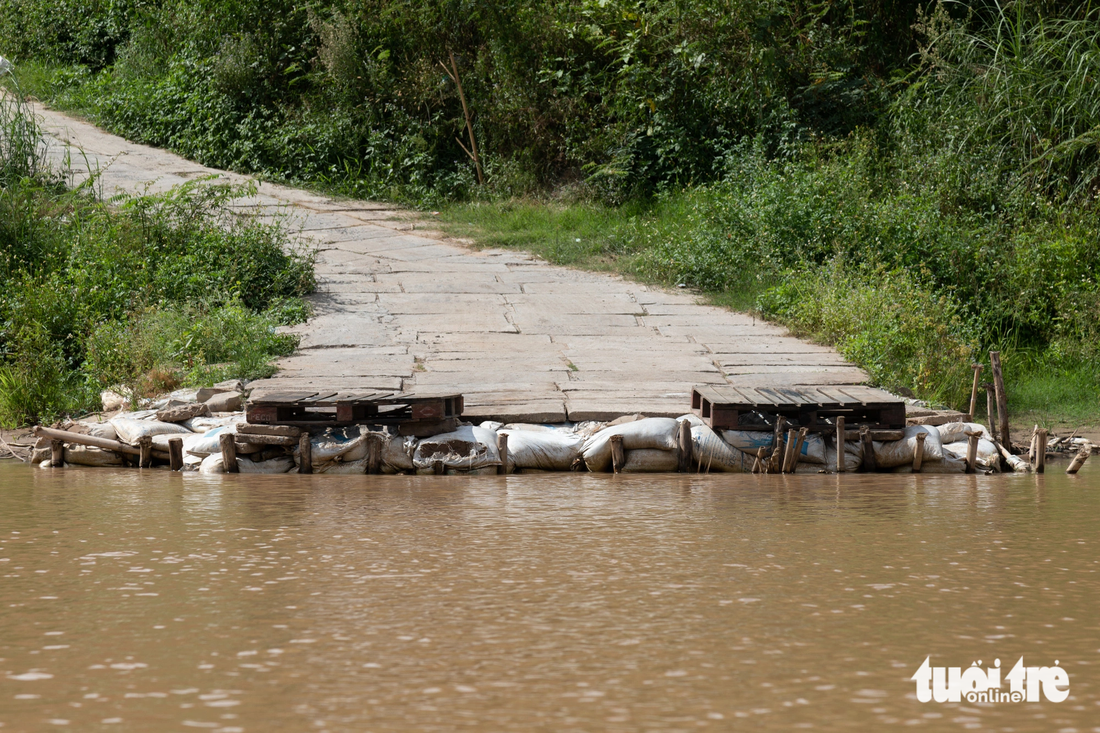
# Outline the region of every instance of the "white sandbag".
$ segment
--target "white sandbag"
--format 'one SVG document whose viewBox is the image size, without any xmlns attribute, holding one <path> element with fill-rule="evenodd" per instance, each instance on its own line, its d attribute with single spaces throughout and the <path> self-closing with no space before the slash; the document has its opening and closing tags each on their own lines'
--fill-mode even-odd
<svg viewBox="0 0 1100 733">
<path fill-rule="evenodd" d="M 318 474 L 318 473 L 342 475 L 357 475 L 366 474 L 368 469 L 368 460 L 365 458 L 352 461 L 339 460 L 339 459 L 313 466 L 313 473 Z"/>
<path fill-rule="evenodd" d="M 765 448 L 766 454 L 770 456 L 775 444 L 774 432 L 739 430 L 723 430 L 720 435 L 727 443 L 741 451 L 755 456 L 758 448 Z M 805 436 L 800 454 L 799 461 L 820 464 L 825 462 L 826 444 L 822 434 L 810 433 Z"/>
<path fill-rule="evenodd" d="M 581 449 L 582 455 L 589 471 L 595 472 L 608 471 L 611 466 L 611 447 L 610 438 L 614 435 L 622 435 L 624 450 L 656 449 L 670 451 L 677 447 L 678 422 L 671 418 L 647 418 L 605 428 L 586 440 Z"/>
<path fill-rule="evenodd" d="M 857 441 L 847 441 L 844 445 L 844 454 L 843 459 L 845 472 L 855 472 L 860 468 L 862 461 L 862 449 L 861 444 Z M 835 448 L 828 446 L 826 450 L 826 459 L 823 465 L 830 472 L 836 472 L 836 462 L 837 456 Z"/>
<path fill-rule="evenodd" d="M 979 438 L 976 454 L 976 464 L 987 469 L 1000 470 L 1000 452 L 996 445 L 991 441 Z M 965 463 L 968 447 L 968 441 L 957 441 L 943 445 L 943 450 Z"/>
<path fill-rule="evenodd" d="M 581 421 L 573 425 L 570 431 L 587 439 L 593 436 L 601 430 L 607 427 L 606 423 L 595 421 Z M 518 427 L 518 423 L 517 425 L 512 427 Z"/>
<path fill-rule="evenodd" d="M 731 446 L 722 439 L 709 427 L 701 422 L 691 427 L 694 459 L 702 471 L 750 473 L 755 461 L 755 457 L 747 454 Z"/>
<path fill-rule="evenodd" d="M 42 461 L 38 464 L 38 468 L 45 469 L 53 468 L 51 459 L 47 459 Z M 66 468 L 70 465 L 63 463 L 62 468 Z"/>
<path fill-rule="evenodd" d="M 503 427 L 504 423 L 497 421 L 487 420 L 482 422 L 479 426 L 484 429 L 492 431 L 496 431 Z"/>
<path fill-rule="evenodd" d="M 568 423 L 559 425 L 549 424 L 519 423 L 507 423 L 496 430 L 501 431 L 521 431 L 541 433 L 555 433 L 571 435 L 577 435 L 573 425 Z M 582 439 L 589 436 L 582 435 Z M 598 425 L 598 423 L 593 423 L 593 425 Z"/>
<path fill-rule="evenodd" d="M 367 454 L 366 435 L 359 426 L 351 426 L 339 428 L 329 428 L 311 437 L 311 460 L 314 464 L 318 465 L 338 458 L 345 461 L 352 461 L 364 458 Z M 298 462 L 299 448 L 295 446 L 294 451 L 295 461 Z"/>
<path fill-rule="evenodd" d="M 413 455 L 419 442 L 416 437 L 394 435 L 383 438 L 382 457 L 382 472 L 387 473 L 396 473 L 404 471 L 412 471 L 416 468 L 413 462 Z"/>
<path fill-rule="evenodd" d="M 67 444 L 64 450 L 64 462 L 75 465 L 103 467 L 108 466 L 123 466 L 123 459 L 115 452 L 101 449 L 91 446 L 86 446 L 75 444 Z"/>
<path fill-rule="evenodd" d="M 939 432 L 935 427 L 923 426 L 907 426 L 904 431 L 904 436 L 901 440 L 893 441 L 873 441 L 873 448 L 877 468 L 892 468 L 903 465 L 912 464 L 918 442 L 916 436 L 923 433 L 925 437 L 922 461 L 942 459 L 942 446 Z"/>
<path fill-rule="evenodd" d="M 111 422 L 77 422 L 75 426 L 80 426 L 75 431 L 94 437 L 112 440 L 118 440 L 117 436 L 117 432 Z"/>
<path fill-rule="evenodd" d="M 950 474 L 965 473 L 966 467 L 965 460 L 961 460 L 957 458 L 947 450 L 945 445 L 944 458 L 940 460 L 923 462 L 921 468 L 920 474 Z M 912 468 L 910 464 L 909 466 L 900 466 L 894 469 L 894 472 L 903 473 L 911 472 Z"/>
<path fill-rule="evenodd" d="M 225 434 L 235 434 L 237 425 L 233 424 L 211 429 L 202 434 L 184 438 L 184 451 L 188 454 L 205 457 L 213 454 L 220 453 L 220 435 Z"/>
<path fill-rule="evenodd" d="M 942 444 L 955 443 L 961 441 L 965 442 L 968 439 L 967 432 L 981 432 L 980 437 L 988 441 L 993 441 L 992 437 L 984 426 L 978 423 L 955 422 L 942 425 L 936 428 Z"/>
<path fill-rule="evenodd" d="M 643 449 L 625 450 L 625 460 L 620 472 L 625 473 L 652 473 L 673 472 L 677 470 L 679 461 L 676 450 Z"/>
<path fill-rule="evenodd" d="M 413 463 L 417 470 L 432 468 L 437 461 L 442 461 L 445 467 L 469 470 L 501 465 L 497 448 L 497 433 L 479 427 L 471 426 L 463 426 L 454 431 L 422 439 L 419 443 L 413 455 Z"/>
<path fill-rule="evenodd" d="M 151 437 L 166 434 L 188 434 L 192 432 L 182 425 L 151 420 L 138 419 L 128 416 L 117 416 L 110 421 L 116 432 L 118 441 L 135 446 L 139 439 L 145 436 Z"/>
<path fill-rule="evenodd" d="M 202 474 L 219 474 L 224 473 L 224 464 L 220 453 L 212 453 L 203 459 L 199 467 L 198 472 Z"/>
<path fill-rule="evenodd" d="M 258 462 L 247 459 L 238 459 L 237 464 L 239 473 L 258 474 L 283 474 L 288 472 L 294 468 L 294 460 L 289 456 L 279 456 L 267 460 Z"/>
<path fill-rule="evenodd" d="M 524 430 L 502 429 L 498 433 L 508 436 L 508 472 L 514 468 L 568 471 L 578 456 L 585 441 L 583 437 L 555 431 L 539 432 Z"/>
<path fill-rule="evenodd" d="M 204 433 L 211 429 L 221 427 L 243 423 L 247 421 L 244 412 L 221 416 L 202 416 L 191 418 L 180 423 L 193 432 L 198 433 Z"/>
<path fill-rule="evenodd" d="M 206 456 L 198 456 L 185 452 L 183 459 L 183 470 L 189 472 L 198 471 L 201 464 Z"/>
</svg>

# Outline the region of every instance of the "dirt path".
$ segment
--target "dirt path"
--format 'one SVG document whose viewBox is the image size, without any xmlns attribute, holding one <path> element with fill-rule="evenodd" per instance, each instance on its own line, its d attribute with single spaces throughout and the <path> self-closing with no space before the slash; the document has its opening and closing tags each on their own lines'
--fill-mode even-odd
<svg viewBox="0 0 1100 733">
<path fill-rule="evenodd" d="M 693 384 L 834 385 L 862 383 L 866 374 L 844 361 L 835 351 L 787 336 L 785 330 L 744 315 L 698 304 L 692 294 L 654 288 L 617 278 L 554 266 L 526 254 L 499 250 L 475 251 L 444 241 L 441 234 L 419 230 L 417 221 L 388 205 L 362 201 L 341 201 L 300 190 L 263 183 L 255 196 L 239 205 L 256 216 L 285 215 L 317 249 L 318 292 L 311 298 L 316 313 L 308 323 L 290 329 L 302 336 L 300 351 L 280 361 L 276 377 L 252 384 L 255 391 L 332 388 L 401 390 L 428 393 L 462 392 L 467 416 L 522 421 L 607 419 L 626 413 L 675 416 L 687 412 Z M 104 194 L 160 191 L 204 175 L 217 174 L 230 181 L 245 182 L 249 177 L 207 168 L 160 149 L 135 144 L 57 112 L 39 109 L 46 131 L 75 150 L 66 158 L 64 145 L 54 145 L 51 154 L 59 165 L 67 160 L 78 180 L 90 167 L 100 169 Z"/>
</svg>

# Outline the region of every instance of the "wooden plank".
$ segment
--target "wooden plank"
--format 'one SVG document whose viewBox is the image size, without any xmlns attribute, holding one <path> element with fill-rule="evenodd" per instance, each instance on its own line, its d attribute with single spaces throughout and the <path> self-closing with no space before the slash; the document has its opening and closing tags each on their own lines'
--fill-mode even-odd
<svg viewBox="0 0 1100 733">
<path fill-rule="evenodd" d="M 308 398 L 297 401 L 300 404 L 321 406 L 321 403 L 326 402 L 340 394 L 337 392 L 322 392 Z"/>
<path fill-rule="evenodd" d="M 768 404 L 776 406 L 791 405 L 795 404 L 788 399 L 771 388 L 761 388 L 756 388 L 756 391 L 767 399 L 767 402 L 762 404 Z"/>
<path fill-rule="evenodd" d="M 843 388 L 838 388 L 838 391 L 850 398 L 850 401 L 862 405 L 866 404 L 861 398 L 856 396 L 851 392 L 854 391 L 851 387 L 847 387 Z"/>
<path fill-rule="evenodd" d="M 285 393 L 269 393 L 255 399 L 250 399 L 251 404 L 260 405 L 276 405 L 293 404 L 316 395 L 316 392 L 289 392 Z"/>
</svg>

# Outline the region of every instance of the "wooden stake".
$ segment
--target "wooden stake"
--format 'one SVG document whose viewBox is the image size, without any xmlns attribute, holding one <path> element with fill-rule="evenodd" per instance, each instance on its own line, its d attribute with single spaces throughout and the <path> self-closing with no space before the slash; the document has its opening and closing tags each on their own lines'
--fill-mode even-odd
<svg viewBox="0 0 1100 733">
<path fill-rule="evenodd" d="M 170 470 L 175 471 L 180 471 L 183 466 L 183 438 L 173 437 L 168 439 L 169 452 Z"/>
<path fill-rule="evenodd" d="M 786 443 L 785 450 L 781 467 L 781 472 L 786 474 L 790 472 L 794 454 L 797 437 L 797 432 L 794 428 L 787 430 L 786 439 Z"/>
<path fill-rule="evenodd" d="M 445 475 L 445 465 L 442 460 L 438 460 L 433 463 L 433 473 L 436 475 Z"/>
<path fill-rule="evenodd" d="M 924 445 L 927 437 L 927 433 L 921 432 L 916 435 L 916 447 L 914 451 L 914 455 L 912 465 L 912 473 L 920 473 L 923 460 Z"/>
<path fill-rule="evenodd" d="M 784 435 L 783 428 L 785 421 L 783 417 L 778 417 L 776 423 L 775 430 L 774 445 L 773 449 L 766 472 L 769 473 L 781 473 L 783 468 L 784 446 Z"/>
<path fill-rule="evenodd" d="M 235 439 L 233 433 L 223 433 L 219 435 L 219 444 L 223 461 L 223 470 L 227 473 L 239 473 L 237 463 Z"/>
<path fill-rule="evenodd" d="M 311 440 L 310 436 L 308 432 L 303 432 L 299 437 L 299 466 L 298 470 L 299 474 L 312 474 L 313 470 L 312 465 Z"/>
<path fill-rule="evenodd" d="M 477 144 L 472 126 L 472 122 L 461 83 L 453 53 L 448 51 L 452 69 L 448 69 L 441 61 L 440 64 L 444 70 L 456 85 L 463 110 L 470 141 L 471 149 L 467 149 L 460 140 L 455 139 L 475 164 L 479 185 L 483 185 L 484 183 Z"/>
<path fill-rule="evenodd" d="M 980 437 L 980 433 L 967 431 L 968 443 L 966 459 L 966 473 L 975 473 L 977 448 Z"/>
<path fill-rule="evenodd" d="M 1036 449 L 1034 467 L 1034 471 L 1040 474 L 1045 472 L 1045 462 L 1048 434 L 1048 430 L 1040 428 L 1036 434 Z"/>
<path fill-rule="evenodd" d="M 845 419 L 842 415 L 836 418 L 836 449 L 837 453 L 836 462 L 836 473 L 843 473 L 845 469 L 844 461 L 845 439 Z"/>
<path fill-rule="evenodd" d="M 690 472 L 690 468 L 693 460 L 693 443 L 690 423 L 686 420 L 681 420 L 679 423 L 678 446 L 679 450 L 679 464 L 678 468 L 679 472 L 686 473 Z"/>
<path fill-rule="evenodd" d="M 1028 463 L 1033 466 L 1035 461 L 1036 446 L 1037 440 L 1037 435 L 1039 428 L 1036 423 L 1033 428 L 1028 454 Z"/>
<path fill-rule="evenodd" d="M 1011 451 L 1012 445 L 1010 437 L 1007 404 L 1007 396 L 1005 390 L 1000 356 L 999 352 L 991 351 L 990 355 L 993 374 L 1000 429 L 1001 444 Z M 1045 451 L 1045 444 L 1042 449 Z"/>
<path fill-rule="evenodd" d="M 1066 471 L 1067 474 L 1076 474 L 1084 464 L 1091 454 L 1091 446 L 1087 445 L 1082 448 L 1072 460 Z"/>
<path fill-rule="evenodd" d="M 862 464 L 864 472 L 876 472 L 877 468 L 872 439 L 869 428 L 863 425 L 860 429 L 860 438 L 862 449 Z"/>
<path fill-rule="evenodd" d="M 997 435 L 997 429 L 998 423 L 996 415 L 997 414 L 996 407 L 995 388 L 993 383 L 985 383 L 984 385 L 987 395 L 987 417 L 989 424 L 989 430 L 991 435 L 995 441 L 999 442 Z"/>
<path fill-rule="evenodd" d="M 976 409 L 976 403 L 979 385 L 980 376 L 983 370 L 983 366 L 980 364 L 973 364 L 972 368 L 974 372 L 972 391 L 969 408 L 970 421 L 973 421 Z"/>
<path fill-rule="evenodd" d="M 374 475 L 381 473 L 382 440 L 382 436 L 375 433 L 368 434 L 367 444 L 368 452 L 367 473 Z"/>
<path fill-rule="evenodd" d="M 799 430 L 791 462 L 787 472 L 794 474 L 800 459 L 802 447 L 809 429 L 804 427 Z"/>
<path fill-rule="evenodd" d="M 497 443 L 498 452 L 501 463 L 497 471 L 498 474 L 508 474 L 508 435 L 504 433 L 498 434 Z"/>
<path fill-rule="evenodd" d="M 766 449 L 762 447 L 757 450 L 752 470 L 752 474 L 758 474 L 765 470 L 764 465 Z"/>
<path fill-rule="evenodd" d="M 64 463 L 64 441 L 53 439 L 55 440 L 51 440 L 51 467 L 62 467 Z"/>
<path fill-rule="evenodd" d="M 610 437 L 613 473 L 619 474 L 625 462 L 625 454 L 623 446 L 623 436 L 619 435 L 613 435 Z"/>
</svg>

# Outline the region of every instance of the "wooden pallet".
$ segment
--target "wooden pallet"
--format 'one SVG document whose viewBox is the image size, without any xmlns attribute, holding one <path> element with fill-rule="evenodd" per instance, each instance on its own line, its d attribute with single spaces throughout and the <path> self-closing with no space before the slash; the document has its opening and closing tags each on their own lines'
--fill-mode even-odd
<svg viewBox="0 0 1100 733">
<path fill-rule="evenodd" d="M 348 425 L 362 423 L 401 425 L 406 423 L 431 424 L 457 419 L 464 409 L 462 395 L 423 396 L 410 393 L 394 393 L 378 392 L 358 393 L 329 391 L 325 392 L 269 393 L 250 401 L 246 407 L 246 419 L 249 424 L 290 425 L 302 427 Z"/>
<path fill-rule="evenodd" d="M 724 386 L 698 386 L 692 390 L 692 410 L 709 426 L 716 429 L 773 430 L 776 417 L 782 417 L 792 426 L 820 432 L 834 429 L 836 417 L 844 417 L 848 428 L 866 427 L 880 430 L 904 428 L 906 423 L 904 402 L 881 390 L 862 386 L 839 386 L 784 388 L 759 388 Z"/>
</svg>

